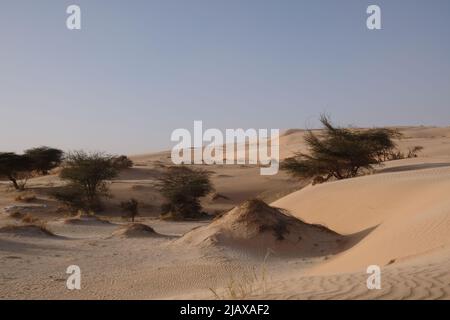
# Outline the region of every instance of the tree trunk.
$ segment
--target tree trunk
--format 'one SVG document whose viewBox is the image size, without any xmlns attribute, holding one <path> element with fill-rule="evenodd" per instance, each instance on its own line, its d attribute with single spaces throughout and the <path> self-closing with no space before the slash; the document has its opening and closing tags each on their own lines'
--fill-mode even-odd
<svg viewBox="0 0 450 320">
<path fill-rule="evenodd" d="M 14 177 L 10 176 L 8 177 L 11 182 L 12 182 L 14 187 L 16 190 L 20 190 L 21 189 L 17 182 L 17 181 Z"/>
</svg>

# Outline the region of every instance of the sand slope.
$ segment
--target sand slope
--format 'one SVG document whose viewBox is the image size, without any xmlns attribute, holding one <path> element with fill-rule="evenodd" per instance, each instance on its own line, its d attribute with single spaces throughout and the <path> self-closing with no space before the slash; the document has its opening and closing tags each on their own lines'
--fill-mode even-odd
<svg viewBox="0 0 450 320">
<path fill-rule="evenodd" d="M 432 169 L 380 174 L 308 187 L 276 201 L 273 205 L 289 210 L 293 214 L 310 223 L 321 223 L 338 232 L 348 234 L 366 230 L 369 234 L 352 248 L 313 270 L 317 273 L 335 273 L 365 270 L 368 265 L 375 264 L 382 266 L 415 257 L 443 247 L 450 244 L 450 166 Z"/>
<path fill-rule="evenodd" d="M 364 272 L 331 274 L 301 275 L 297 272 L 289 272 L 284 275 L 284 279 L 270 282 L 266 293 L 256 293 L 250 298 L 269 299 L 310 299 L 314 300 L 323 299 L 343 300 L 354 299 L 416 299 L 420 300 L 425 299 L 450 299 L 450 253 L 450 247 L 443 250 L 439 250 L 413 259 L 407 262 L 387 266 L 382 269 L 380 290 L 368 290 L 366 284 L 368 275 Z"/>
</svg>

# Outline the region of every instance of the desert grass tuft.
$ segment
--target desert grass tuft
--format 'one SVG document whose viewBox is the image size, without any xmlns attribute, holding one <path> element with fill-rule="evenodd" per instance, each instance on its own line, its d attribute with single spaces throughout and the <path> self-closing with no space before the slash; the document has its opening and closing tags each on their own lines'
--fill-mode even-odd
<svg viewBox="0 0 450 320">
<path fill-rule="evenodd" d="M 238 279 L 231 277 L 224 289 L 217 289 L 209 288 L 216 300 L 237 300 L 248 299 L 254 295 L 265 294 L 267 291 L 267 287 L 268 277 L 266 263 L 271 251 L 268 250 L 262 263 L 259 268 L 255 267 L 252 268 L 251 272 L 246 272 Z"/>
<path fill-rule="evenodd" d="M 15 197 L 15 201 L 19 202 L 23 202 L 28 203 L 33 202 L 38 199 L 37 198 L 34 194 L 22 194 Z"/>
<path fill-rule="evenodd" d="M 23 217 L 21 221 L 24 223 L 35 224 L 37 224 L 41 223 L 41 220 L 32 216 L 33 215 L 27 214 L 24 216 Z"/>
</svg>

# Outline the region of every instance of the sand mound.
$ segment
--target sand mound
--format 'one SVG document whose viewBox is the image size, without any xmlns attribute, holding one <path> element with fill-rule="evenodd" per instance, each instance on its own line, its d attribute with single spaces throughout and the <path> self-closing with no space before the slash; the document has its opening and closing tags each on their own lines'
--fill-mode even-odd
<svg viewBox="0 0 450 320">
<path fill-rule="evenodd" d="M 159 234 L 154 231 L 154 229 L 149 226 L 143 224 L 137 223 L 133 223 L 121 227 L 113 233 L 113 237 L 123 237 L 127 238 L 146 237 L 161 237 L 163 236 Z"/>
<path fill-rule="evenodd" d="M 107 225 L 111 225 L 110 221 L 103 220 L 95 216 L 91 215 L 78 215 L 78 216 L 66 219 L 64 221 L 65 224 L 79 225 L 90 226 Z"/>
<path fill-rule="evenodd" d="M 0 233 L 10 234 L 19 236 L 34 237 L 55 237 L 57 236 L 43 226 L 33 225 L 10 225 L 0 228 Z"/>
<path fill-rule="evenodd" d="M 230 211 L 214 221 L 209 225 L 195 229 L 180 238 L 177 242 L 190 244 L 198 246 L 221 246 L 244 250 L 248 253 L 266 254 L 268 249 L 276 255 L 315 256 L 329 254 L 336 251 L 342 245 L 343 237 L 323 226 L 307 224 L 296 218 L 276 208 L 270 206 L 260 200 L 250 200 Z"/>
</svg>

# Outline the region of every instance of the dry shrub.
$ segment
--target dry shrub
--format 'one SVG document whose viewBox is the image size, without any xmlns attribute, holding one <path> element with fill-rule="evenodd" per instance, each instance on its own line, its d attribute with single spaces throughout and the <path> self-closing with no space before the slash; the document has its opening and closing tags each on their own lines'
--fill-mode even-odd
<svg viewBox="0 0 450 320">
<path fill-rule="evenodd" d="M 35 224 L 42 224 L 41 220 L 32 216 L 33 215 L 27 214 L 22 218 L 22 222 L 24 223 Z"/>
<path fill-rule="evenodd" d="M 13 212 L 9 214 L 9 217 L 15 219 L 20 219 L 24 218 L 24 214 L 18 211 L 14 212 Z"/>
<path fill-rule="evenodd" d="M 121 170 L 127 169 L 132 167 L 133 166 L 133 162 L 127 156 L 123 155 L 117 157 L 114 157 L 112 160 L 113 165 L 116 169 Z"/>
<path fill-rule="evenodd" d="M 16 198 L 15 196 L 15 201 L 29 203 L 34 201 L 37 200 L 36 196 L 33 194 L 24 194 L 20 195 L 19 194 Z"/>
<path fill-rule="evenodd" d="M 244 272 L 240 278 L 238 279 L 231 277 L 228 283 L 225 288 L 217 290 L 211 288 L 209 289 L 213 294 L 215 299 L 220 300 L 237 300 L 248 299 L 252 296 L 256 295 L 265 294 L 267 291 L 267 286 L 268 278 L 266 264 L 267 259 L 271 253 L 268 251 L 259 269 L 255 267 L 249 272 Z"/>
</svg>

